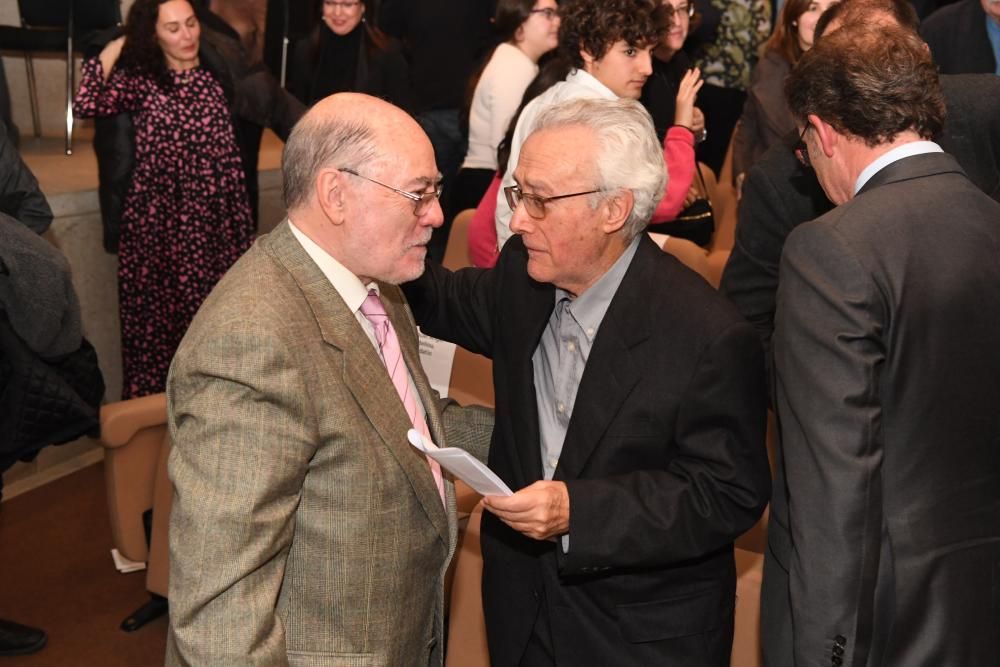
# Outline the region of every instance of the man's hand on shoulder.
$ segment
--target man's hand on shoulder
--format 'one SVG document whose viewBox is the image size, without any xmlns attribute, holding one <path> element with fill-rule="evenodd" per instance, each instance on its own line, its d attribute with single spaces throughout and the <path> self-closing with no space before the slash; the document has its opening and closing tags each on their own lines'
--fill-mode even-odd
<svg viewBox="0 0 1000 667">
<path fill-rule="evenodd" d="M 568 533 L 570 512 L 568 488 L 564 482 L 540 480 L 520 490 L 509 497 L 489 496 L 484 499 L 485 507 L 513 529 L 533 539 L 544 540 Z"/>
</svg>

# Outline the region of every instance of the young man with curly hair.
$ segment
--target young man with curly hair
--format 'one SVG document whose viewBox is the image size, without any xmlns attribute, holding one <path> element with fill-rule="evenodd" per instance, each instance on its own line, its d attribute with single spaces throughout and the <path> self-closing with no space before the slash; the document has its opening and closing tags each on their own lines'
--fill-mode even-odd
<svg viewBox="0 0 1000 667">
<path fill-rule="evenodd" d="M 498 248 L 502 248 L 511 235 L 510 222 L 512 211 L 504 199 L 503 189 L 514 184 L 513 171 L 517 165 L 521 146 L 534 127 L 535 120 L 542 111 L 563 101 L 582 98 L 639 98 L 644 84 L 652 72 L 652 51 L 660 42 L 669 25 L 670 10 L 658 0 L 568 0 L 560 6 L 561 20 L 558 53 L 570 66 L 570 72 L 565 79 L 540 95 L 525 107 L 518 120 L 511 144 L 509 162 L 499 168 L 505 172 L 497 197 L 496 218 Z M 695 97 L 701 86 L 700 73 L 692 69 L 681 82 L 677 102 L 676 125 L 668 130 L 663 145 L 669 175 L 662 200 L 652 216 L 651 224 L 673 220 L 682 208 L 694 174 L 694 136 L 690 129 L 693 123 Z"/>
</svg>

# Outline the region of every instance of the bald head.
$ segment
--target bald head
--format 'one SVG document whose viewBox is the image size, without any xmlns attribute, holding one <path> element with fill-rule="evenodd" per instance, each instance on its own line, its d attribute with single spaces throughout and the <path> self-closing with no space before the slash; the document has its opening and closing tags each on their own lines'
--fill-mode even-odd
<svg viewBox="0 0 1000 667">
<path fill-rule="evenodd" d="M 917 33 L 919 26 L 919 18 L 912 4 L 907 0 L 841 0 L 843 1 L 830 7 L 818 20 L 815 27 L 814 40 L 819 40 L 822 36 L 830 33 L 846 25 L 869 26 L 874 24 L 891 27 L 896 26 Z"/>
<path fill-rule="evenodd" d="M 296 125 L 285 146 L 282 161 L 284 197 L 286 210 L 293 211 L 307 204 L 313 194 L 313 186 L 320 171 L 326 167 L 355 169 L 386 156 L 386 149 L 395 145 L 400 136 L 424 135 L 422 129 L 406 112 L 379 98 L 357 93 L 340 93 L 328 97 L 316 103 Z"/>
</svg>

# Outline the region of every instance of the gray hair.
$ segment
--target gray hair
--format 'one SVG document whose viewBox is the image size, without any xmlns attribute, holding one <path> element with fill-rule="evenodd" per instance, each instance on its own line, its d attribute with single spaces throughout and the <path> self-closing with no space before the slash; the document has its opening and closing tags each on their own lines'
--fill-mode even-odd
<svg viewBox="0 0 1000 667">
<path fill-rule="evenodd" d="M 377 153 L 375 133 L 369 125 L 360 119 L 337 115 L 309 113 L 296 124 L 285 145 L 282 158 L 283 186 L 283 196 L 286 210 L 292 210 L 306 204 L 309 200 L 316 177 L 320 170 L 329 167 L 354 169 L 376 157 Z"/>
<path fill-rule="evenodd" d="M 611 100 L 591 98 L 573 100 L 551 106 L 540 113 L 532 131 L 577 125 L 581 125 L 594 131 L 599 146 L 597 157 L 598 187 L 603 191 L 626 189 L 632 191 L 634 200 L 633 207 L 623 229 L 628 242 L 644 230 L 663 195 L 668 177 L 662 147 L 658 141 L 651 117 L 640 103 L 631 99 Z M 594 199 L 592 205 L 596 206 L 598 199 Z"/>
</svg>

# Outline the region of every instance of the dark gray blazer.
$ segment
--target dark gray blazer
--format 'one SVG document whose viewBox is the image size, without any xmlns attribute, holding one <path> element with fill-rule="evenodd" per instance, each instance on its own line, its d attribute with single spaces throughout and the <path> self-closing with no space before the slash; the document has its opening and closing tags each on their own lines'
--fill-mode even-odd
<svg viewBox="0 0 1000 667">
<path fill-rule="evenodd" d="M 987 18 L 981 0 L 963 0 L 939 9 L 930 15 L 920 26 L 921 35 L 930 46 L 933 57 L 941 72 L 946 74 L 979 73 L 995 74 L 997 63 L 989 38 L 986 25 Z"/>
<path fill-rule="evenodd" d="M 832 206 L 819 185 L 814 172 L 801 166 L 793 154 L 793 148 L 799 137 L 796 131 L 770 148 L 748 173 L 743 189 L 734 247 L 725 268 L 720 288 L 756 328 L 767 351 L 774 325 L 775 295 L 778 283 L 778 267 L 785 239 L 794 228 L 827 212 Z M 936 139 L 945 151 L 953 155 L 974 184 L 1000 202 L 1000 77 L 984 74 L 941 76 L 941 82 L 947 105 L 947 116 L 944 131 Z M 947 235 L 950 229 L 946 226 L 940 233 Z"/>
<path fill-rule="evenodd" d="M 964 666 L 996 664 L 1000 621 L 1000 397 L 1000 206 L 971 183 L 953 157 L 939 153 L 907 157 L 880 170 L 852 200 L 791 233 L 781 261 L 774 340 L 775 389 L 781 441 L 766 560 L 762 625 L 768 665 L 919 665 Z"/>
</svg>

